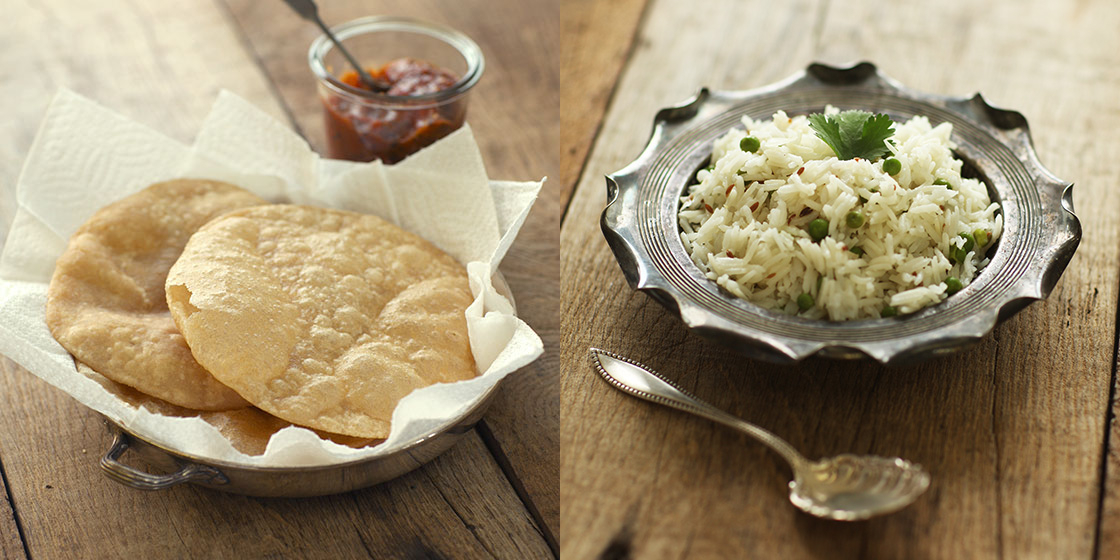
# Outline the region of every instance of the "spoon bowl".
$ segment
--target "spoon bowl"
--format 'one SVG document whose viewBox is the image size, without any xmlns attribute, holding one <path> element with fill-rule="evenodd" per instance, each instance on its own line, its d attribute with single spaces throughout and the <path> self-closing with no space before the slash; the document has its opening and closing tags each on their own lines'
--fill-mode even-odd
<svg viewBox="0 0 1120 560">
<path fill-rule="evenodd" d="M 899 458 L 844 454 L 810 463 L 809 469 L 794 470 L 795 479 L 790 482 L 790 500 L 795 506 L 815 516 L 838 520 L 854 521 L 896 511 L 911 503 L 929 487 L 930 477 L 920 466 Z"/>
</svg>

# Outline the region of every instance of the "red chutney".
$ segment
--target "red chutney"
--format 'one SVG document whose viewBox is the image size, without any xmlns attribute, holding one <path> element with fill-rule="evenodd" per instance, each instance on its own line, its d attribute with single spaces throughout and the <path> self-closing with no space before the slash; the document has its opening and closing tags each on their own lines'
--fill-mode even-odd
<svg viewBox="0 0 1120 560">
<path fill-rule="evenodd" d="M 330 157 L 358 161 L 369 161 L 379 159 L 388 164 L 395 163 L 457 129 L 464 123 L 466 110 L 466 96 L 461 97 L 437 107 L 430 106 L 414 109 L 406 105 L 392 106 L 377 99 L 380 94 L 370 93 L 370 102 L 365 104 L 329 91 L 324 97 L 326 127 Z M 454 74 L 420 60 L 402 58 L 391 61 L 378 69 L 370 69 L 370 74 L 376 79 L 381 79 L 392 86 L 385 94 L 393 96 L 412 96 L 432 93 L 451 88 L 459 80 Z M 370 91 L 353 70 L 340 76 L 341 81 L 354 88 Z"/>
</svg>

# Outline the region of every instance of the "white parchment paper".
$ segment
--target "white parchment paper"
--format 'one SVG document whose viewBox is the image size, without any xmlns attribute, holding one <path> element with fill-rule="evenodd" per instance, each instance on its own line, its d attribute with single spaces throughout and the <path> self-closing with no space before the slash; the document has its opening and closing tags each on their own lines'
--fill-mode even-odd
<svg viewBox="0 0 1120 560">
<path fill-rule="evenodd" d="M 493 287 L 492 276 L 523 223 L 543 182 L 489 181 L 469 125 L 394 166 L 321 159 L 296 133 L 236 95 L 222 91 L 192 146 L 185 145 L 64 89 L 52 100 L 16 187 L 18 209 L 0 259 L 0 351 L 28 370 L 138 435 L 189 453 L 245 465 L 268 466 L 305 466 L 333 464 L 392 452 L 462 416 L 507 375 L 536 359 L 544 351 L 540 338 L 514 314 L 513 304 Z M 404 398 L 394 412 L 390 437 L 379 446 L 358 450 L 321 439 L 309 430 L 291 426 L 273 436 L 263 456 L 248 456 L 235 449 L 213 426 L 199 419 L 167 417 L 130 406 L 76 370 L 70 354 L 54 341 L 45 323 L 45 297 L 54 265 L 71 235 L 96 209 L 156 182 L 181 177 L 209 178 L 234 183 L 272 201 L 319 205 L 375 214 L 422 236 L 466 264 L 475 300 L 466 312 L 471 345 L 481 375 L 469 381 L 425 387 Z"/>
</svg>

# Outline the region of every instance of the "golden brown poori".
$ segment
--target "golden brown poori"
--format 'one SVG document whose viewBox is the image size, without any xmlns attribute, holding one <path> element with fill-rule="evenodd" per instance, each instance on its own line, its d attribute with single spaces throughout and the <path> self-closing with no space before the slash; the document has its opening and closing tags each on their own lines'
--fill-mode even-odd
<svg viewBox="0 0 1120 560">
<path fill-rule="evenodd" d="M 195 359 L 169 314 L 163 285 L 168 271 L 193 233 L 214 217 L 236 209 L 268 203 L 256 195 L 228 183 L 193 179 L 160 182 L 99 210 L 73 234 L 64 253 L 58 259 L 48 291 L 45 320 L 53 335 L 72 355 L 109 378 L 179 406 L 202 410 L 228 410 L 249 405 L 237 393 L 215 380 Z"/>
</svg>

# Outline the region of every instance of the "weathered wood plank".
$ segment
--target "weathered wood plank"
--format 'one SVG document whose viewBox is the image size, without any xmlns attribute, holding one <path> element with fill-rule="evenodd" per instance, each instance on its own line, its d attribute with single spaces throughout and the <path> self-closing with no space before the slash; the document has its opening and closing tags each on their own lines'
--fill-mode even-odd
<svg viewBox="0 0 1120 560">
<path fill-rule="evenodd" d="M 413 2 L 322 2 L 321 15 L 327 22 L 338 23 L 373 14 L 404 15 L 450 25 L 476 39 L 486 56 L 486 71 L 473 92 L 467 116 L 479 143 L 491 177 L 526 181 L 554 174 L 560 153 L 553 139 L 559 112 L 556 58 L 559 45 L 558 4 L 542 0 L 498 3 L 491 1 L 442 2 L 430 0 Z M 497 397 L 486 419 L 499 454 L 507 458 L 514 476 L 553 533 L 558 523 L 559 406 L 558 375 L 559 320 L 558 315 L 559 270 L 557 234 L 564 190 L 550 178 L 519 237 L 501 267 L 517 301 L 520 315 L 540 334 L 546 345 L 546 356 L 512 377 Z M 308 46 L 319 31 L 290 13 L 267 3 L 226 0 L 231 12 L 295 120 L 314 148 L 325 146 L 321 108 L 310 72 L 304 62 Z"/>
<path fill-rule="evenodd" d="M 8 490 L 6 482 L 0 482 L 0 488 L 3 492 L 3 500 L 0 500 L 0 558 L 11 559 L 18 559 L 27 558 L 14 508 L 12 503 L 11 494 Z"/>
<path fill-rule="evenodd" d="M 97 473 L 96 462 L 108 439 L 96 415 L 4 360 L 5 397 L 0 413 L 0 455 L 29 550 L 34 557 L 332 557 L 550 557 L 545 538 L 477 433 L 437 461 L 405 477 L 373 489 L 332 497 L 304 500 L 257 500 L 186 487 L 162 493 L 143 493 L 121 487 Z M 220 88 L 228 88 L 282 119 L 290 112 L 243 39 L 228 11 L 217 3 L 119 2 L 86 3 L 59 0 L 6 6 L 7 23 L 0 55 L 0 95 L 6 102 L 5 134 L 0 136 L 0 184 L 11 186 L 50 97 L 58 86 L 67 86 L 184 141 L 190 140 Z M 15 531 L 0 521 L 0 527 L 9 541 Z M 303 70 L 303 56 L 288 63 Z M 544 262 L 534 246 L 525 251 Z M 287 10 L 275 4 L 269 10 Z"/>
<path fill-rule="evenodd" d="M 561 230 L 564 376 L 562 380 L 562 540 L 566 557 L 702 558 L 707 557 L 1090 557 L 1093 551 L 1116 313 L 1118 193 L 1108 185 L 1119 117 L 1112 102 L 1117 86 L 1116 51 L 1065 39 L 1070 36 L 1102 37 L 1117 24 L 1120 11 L 1103 3 L 1037 2 L 1027 5 L 788 2 L 712 2 L 701 13 L 677 2 L 653 1 Z M 871 364 L 814 361 L 783 368 L 745 360 L 686 331 L 667 311 L 644 295 L 631 293 L 596 225 L 604 200 L 602 175 L 629 162 L 645 144 L 655 110 L 688 97 L 703 85 L 724 90 L 761 86 L 798 71 L 814 60 L 837 63 L 869 59 L 911 88 L 965 96 L 979 90 L 996 105 L 1018 109 L 1029 118 L 1040 157 L 1058 176 L 1078 182 L 1077 206 L 1087 235 L 1059 286 L 1047 301 L 1035 304 L 963 353 L 914 366 L 883 368 Z M 707 423 L 624 397 L 596 379 L 587 364 L 586 349 L 594 344 L 643 360 L 715 404 L 775 431 L 812 457 L 851 452 L 903 456 L 928 466 L 935 479 L 928 496 L 897 514 L 858 524 L 830 523 L 795 513 L 786 498 L 787 468 L 774 456 L 749 440 Z M 1117 541 L 1113 523 L 1103 524 L 1101 556 Z M 1120 511 L 1106 499 L 1105 512 Z"/>
<path fill-rule="evenodd" d="M 646 0 L 633 0 L 604 2 L 593 0 L 569 0 L 564 3 L 562 18 L 565 40 L 562 45 L 560 63 L 562 79 L 560 90 L 561 124 L 559 136 L 564 152 L 562 158 L 564 165 L 556 171 L 565 193 L 565 200 L 569 200 L 601 123 L 619 74 L 628 57 Z"/>
</svg>

